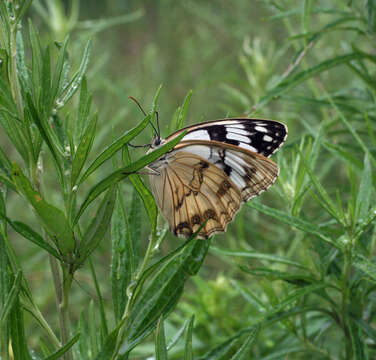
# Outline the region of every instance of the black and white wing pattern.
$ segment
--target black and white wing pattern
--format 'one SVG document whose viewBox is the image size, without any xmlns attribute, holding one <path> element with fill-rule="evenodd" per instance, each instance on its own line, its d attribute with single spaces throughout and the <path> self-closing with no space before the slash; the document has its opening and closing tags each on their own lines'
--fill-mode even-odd
<svg viewBox="0 0 376 360">
<path fill-rule="evenodd" d="M 199 233 L 199 238 L 207 238 L 216 233 L 225 231 L 228 223 L 232 220 L 242 203 L 256 196 L 270 187 L 275 181 L 278 176 L 279 170 L 278 166 L 267 158 L 282 145 L 287 135 L 287 127 L 281 123 L 269 120 L 253 119 L 225 119 L 200 124 L 188 127 L 177 132 L 162 140 L 160 145 L 172 139 L 186 129 L 187 133 L 176 147 L 148 167 L 157 175 L 150 175 L 151 188 L 157 203 L 162 213 L 168 222 L 171 230 L 178 236 L 187 237 L 199 229 L 200 225 L 206 220 L 206 224 Z"/>
<path fill-rule="evenodd" d="M 241 148 L 269 157 L 281 147 L 287 136 L 287 127 L 282 123 L 275 121 L 263 119 L 234 118 L 219 120 L 205 122 L 195 125 L 186 127 L 174 133 L 165 139 L 167 141 L 171 140 L 185 130 L 188 132 L 182 141 L 195 140 L 216 141 L 241 147 Z"/>
</svg>

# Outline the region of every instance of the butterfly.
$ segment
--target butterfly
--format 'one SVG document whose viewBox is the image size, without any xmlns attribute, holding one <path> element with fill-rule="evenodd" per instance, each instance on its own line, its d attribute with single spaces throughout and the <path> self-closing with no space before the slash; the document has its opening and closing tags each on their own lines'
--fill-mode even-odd
<svg viewBox="0 0 376 360">
<path fill-rule="evenodd" d="M 279 166 L 268 158 L 281 147 L 287 136 L 288 128 L 282 123 L 270 120 L 245 118 L 229 118 L 206 122 L 186 127 L 163 139 L 158 135 L 154 137 L 148 152 L 152 151 L 186 131 L 186 135 L 182 139 L 173 149 L 149 165 L 148 169 L 154 174 L 149 176 L 152 192 L 159 208 L 168 223 L 171 230 L 177 236 L 188 237 L 199 230 L 203 223 L 206 223 L 198 233 L 198 238 L 206 239 L 217 233 L 225 232 L 228 224 L 234 217 L 243 203 L 265 191 L 275 182 L 279 173 Z"/>
</svg>

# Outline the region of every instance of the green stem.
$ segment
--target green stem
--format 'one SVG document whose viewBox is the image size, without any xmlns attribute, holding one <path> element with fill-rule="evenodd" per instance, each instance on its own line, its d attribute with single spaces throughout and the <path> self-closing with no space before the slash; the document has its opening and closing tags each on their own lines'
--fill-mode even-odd
<svg viewBox="0 0 376 360">
<path fill-rule="evenodd" d="M 346 344 L 345 349 L 345 359 L 352 359 L 352 347 L 350 335 L 348 322 L 347 313 L 349 294 L 348 282 L 349 280 L 351 265 L 351 248 L 352 248 L 351 244 L 348 244 L 345 249 L 343 277 L 342 284 L 342 303 L 341 310 L 342 324 L 343 330 L 345 334 L 345 340 Z"/>
<path fill-rule="evenodd" d="M 60 332 L 61 341 L 62 345 L 66 344 L 69 340 L 70 334 L 70 323 L 68 311 L 69 303 L 69 293 L 72 281 L 72 275 L 67 271 L 69 270 L 63 268 L 63 278 L 61 275 L 58 264 L 57 260 L 51 255 L 49 255 L 50 262 L 53 279 L 55 290 L 57 297 L 57 305 L 59 314 Z M 73 357 L 71 349 L 64 354 L 64 360 L 73 360 Z"/>
</svg>

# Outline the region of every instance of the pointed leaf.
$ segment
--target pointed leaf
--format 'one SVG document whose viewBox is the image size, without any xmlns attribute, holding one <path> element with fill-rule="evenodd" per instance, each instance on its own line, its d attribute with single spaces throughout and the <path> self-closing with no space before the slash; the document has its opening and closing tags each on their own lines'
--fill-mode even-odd
<svg viewBox="0 0 376 360">
<path fill-rule="evenodd" d="M 83 167 L 93 144 L 96 130 L 97 120 L 97 114 L 95 114 L 87 126 L 83 135 L 80 143 L 75 153 L 72 166 L 71 181 L 71 188 L 75 185 Z"/>
<path fill-rule="evenodd" d="M 55 352 L 43 360 L 52 360 L 61 359 L 62 355 L 63 355 L 70 349 L 71 349 L 74 344 L 78 341 L 80 337 L 80 333 L 75 334 L 70 340 L 59 349 Z"/>
<path fill-rule="evenodd" d="M 136 126 L 130 130 L 124 133 L 120 138 L 116 140 L 100 154 L 84 173 L 79 182 L 79 185 L 102 164 L 111 157 L 120 149 L 127 143 L 131 141 L 135 137 L 149 124 L 151 117 L 152 116 L 148 115 Z"/>
<path fill-rule="evenodd" d="M 256 339 L 260 329 L 260 326 L 256 326 L 249 334 L 246 338 L 244 342 L 237 352 L 231 358 L 231 360 L 246 360 L 250 358 L 250 350 Z"/>
<path fill-rule="evenodd" d="M 74 251 L 75 247 L 75 242 L 72 230 L 67 219 L 62 211 L 44 200 L 39 192 L 35 191 L 29 181 L 24 175 L 18 165 L 14 163 L 13 168 L 13 180 L 20 192 L 23 194 L 34 209 L 42 222 L 44 227 L 63 255 Z"/>
<path fill-rule="evenodd" d="M 165 334 L 163 321 L 163 317 L 161 316 L 158 322 L 156 330 L 155 341 L 155 346 L 156 360 L 167 360 L 167 351 Z"/>
<path fill-rule="evenodd" d="M 193 331 L 194 315 L 193 315 L 190 320 L 188 324 L 186 335 L 185 345 L 184 356 L 184 360 L 193 360 L 193 354 L 192 341 Z"/>
<path fill-rule="evenodd" d="M 116 188 L 112 186 L 108 191 L 105 196 L 98 208 L 98 210 L 94 218 L 88 227 L 84 235 L 79 247 L 80 260 L 77 264 L 76 268 L 80 266 L 97 246 L 103 238 L 106 233 L 111 220 L 112 215 L 116 198 Z"/>
</svg>

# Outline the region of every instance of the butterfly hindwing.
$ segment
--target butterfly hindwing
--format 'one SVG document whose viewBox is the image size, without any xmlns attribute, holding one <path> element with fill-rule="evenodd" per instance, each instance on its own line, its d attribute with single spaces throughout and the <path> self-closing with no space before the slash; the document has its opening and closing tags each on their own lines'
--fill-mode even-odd
<svg viewBox="0 0 376 360">
<path fill-rule="evenodd" d="M 186 129 L 187 133 L 181 141 L 197 140 L 216 141 L 236 146 L 268 157 L 274 153 L 283 143 L 287 136 L 287 127 L 283 124 L 276 121 L 261 119 L 235 118 L 206 122 L 184 128 L 169 136 L 166 140 L 170 140 Z"/>
<path fill-rule="evenodd" d="M 194 140 L 179 143 L 175 149 L 179 149 L 202 157 L 223 171 L 235 186 L 241 191 L 242 197 L 242 201 L 246 201 L 256 196 L 270 187 L 275 181 L 279 173 L 279 168 L 274 162 L 263 156 L 240 148 L 233 145 L 224 144 L 214 141 L 203 141 Z"/>
<path fill-rule="evenodd" d="M 207 161 L 203 158 L 192 153 L 183 151 L 173 151 L 169 156 L 169 166 L 164 168 L 160 176 L 154 176 L 152 183 L 152 189 L 162 213 L 169 223 L 170 228 L 176 235 L 187 237 L 198 230 L 202 223 L 207 222 L 198 235 L 202 238 L 207 238 L 218 232 L 223 232 L 238 210 L 241 203 L 241 192 L 224 173 L 221 169 Z"/>
</svg>

